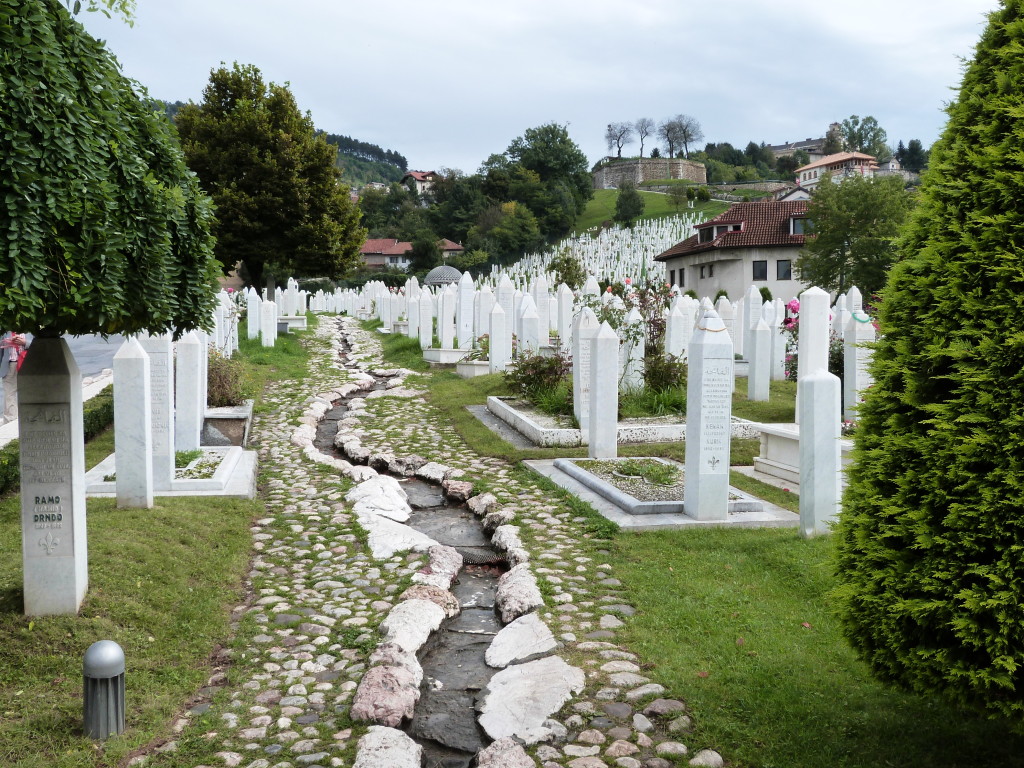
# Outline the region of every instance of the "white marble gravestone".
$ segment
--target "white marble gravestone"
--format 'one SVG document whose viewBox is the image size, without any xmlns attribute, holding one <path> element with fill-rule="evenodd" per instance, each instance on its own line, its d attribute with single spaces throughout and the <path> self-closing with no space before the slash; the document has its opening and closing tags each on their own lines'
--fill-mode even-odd
<svg viewBox="0 0 1024 768">
<path fill-rule="evenodd" d="M 733 386 L 734 357 L 732 342 L 724 323 L 714 310 L 704 312 L 690 341 L 688 371 L 685 456 L 684 513 L 697 520 L 727 520 L 731 437 L 731 398 Z"/>
<path fill-rule="evenodd" d="M 666 354 L 679 358 L 683 357 L 685 351 L 686 335 L 684 329 L 685 318 L 679 301 L 674 303 L 666 319 L 665 344 Z"/>
<path fill-rule="evenodd" d="M 830 305 L 828 293 L 817 287 L 812 287 L 800 294 L 798 355 L 797 362 L 797 408 L 796 417 L 799 424 L 801 410 L 799 406 L 801 395 L 801 380 L 809 373 L 817 369 L 828 370 L 830 326 Z"/>
<path fill-rule="evenodd" d="M 560 283 L 556 292 L 557 311 L 557 330 L 559 337 L 559 343 L 563 350 L 571 350 L 572 326 L 572 321 L 574 305 L 574 296 L 572 290 L 564 283 Z"/>
<path fill-rule="evenodd" d="M 771 366 L 771 350 L 772 346 L 771 331 L 768 325 L 762 317 L 752 331 L 749 337 L 748 357 L 749 361 L 748 372 L 748 400 L 755 401 L 768 401 L 769 397 Z"/>
<path fill-rule="evenodd" d="M 446 288 L 442 289 L 439 298 L 438 321 L 438 335 L 441 349 L 453 349 L 454 347 L 456 329 L 455 320 L 457 297 L 457 289 L 453 284 L 449 284 Z"/>
<path fill-rule="evenodd" d="M 260 332 L 260 311 L 261 300 L 257 292 L 251 287 L 246 291 L 247 323 L 247 338 L 254 339 L 258 337 Z"/>
<path fill-rule="evenodd" d="M 622 375 L 620 381 L 620 388 L 623 392 L 642 389 L 644 385 L 644 358 L 646 350 L 645 335 L 646 328 L 642 314 L 635 306 L 626 314 L 625 323 L 629 336 L 625 337 L 620 347 L 621 365 Z"/>
<path fill-rule="evenodd" d="M 262 312 L 261 317 L 261 343 L 263 347 L 274 347 L 277 339 L 277 307 L 275 302 L 267 300 L 262 302 L 261 307 Z"/>
<path fill-rule="evenodd" d="M 151 416 L 153 481 L 155 492 L 171 490 L 175 467 L 174 432 L 174 364 L 170 332 L 157 335 L 144 334 L 139 338 L 139 342 L 148 355 L 150 363 L 150 412 Z"/>
<path fill-rule="evenodd" d="M 421 349 L 427 349 L 432 347 L 433 341 L 434 326 L 433 313 L 433 302 L 432 295 L 428 289 L 424 289 L 420 296 L 418 311 L 418 321 L 419 341 Z"/>
<path fill-rule="evenodd" d="M 473 310 L 475 287 L 469 272 L 464 272 L 458 284 L 457 293 L 457 306 L 456 316 L 458 345 L 459 349 L 467 350 L 471 349 L 475 340 Z"/>
<path fill-rule="evenodd" d="M 613 458 L 617 457 L 618 366 L 619 338 L 606 320 L 600 327 L 590 341 L 590 386 L 588 452 L 589 457 L 597 459 Z"/>
<path fill-rule="evenodd" d="M 500 304 L 494 303 L 489 316 L 489 370 L 491 374 L 504 370 L 511 358 L 511 337 L 506 331 L 507 315 Z"/>
<path fill-rule="evenodd" d="M 541 323 L 536 307 L 532 304 L 532 297 L 529 302 L 524 300 L 524 309 L 521 319 L 521 349 L 524 356 L 536 355 L 540 353 L 541 339 Z"/>
<path fill-rule="evenodd" d="M 206 399 L 204 389 L 202 385 L 204 380 L 203 359 L 206 349 L 194 332 L 188 332 L 176 343 L 175 374 L 175 413 L 174 446 L 176 451 L 191 451 L 199 448 L 206 407 Z"/>
<path fill-rule="evenodd" d="M 849 421 L 856 421 L 856 410 L 863 397 L 863 393 L 872 383 L 872 378 L 868 370 L 873 350 L 868 345 L 875 340 L 876 332 L 873 324 L 869 316 L 858 310 L 852 313 L 846 325 L 844 338 L 843 418 Z"/>
<path fill-rule="evenodd" d="M 18 376 L 20 462 L 24 607 L 26 615 L 76 614 L 86 593 L 88 581 L 83 423 L 81 375 L 65 340 L 36 336 Z"/>
<path fill-rule="evenodd" d="M 580 426 L 582 441 L 587 443 L 590 413 L 590 390 L 591 342 L 599 327 L 596 315 L 589 307 L 583 307 L 574 319 L 572 335 L 573 398 L 574 414 Z M 619 370 L 616 362 L 615 371 Z"/>
<path fill-rule="evenodd" d="M 800 479 L 800 532 L 804 538 L 831 532 L 832 526 L 838 517 L 841 494 L 842 471 L 840 437 L 840 382 L 838 377 L 819 367 L 800 377 L 797 382 L 801 393 L 799 404 L 800 427 L 799 442 Z"/>
<path fill-rule="evenodd" d="M 150 459 L 152 451 L 150 372 L 149 357 L 137 339 L 132 337 L 124 342 L 113 359 L 115 450 L 115 482 L 117 507 L 152 508 L 154 503 L 152 463 Z"/>
</svg>

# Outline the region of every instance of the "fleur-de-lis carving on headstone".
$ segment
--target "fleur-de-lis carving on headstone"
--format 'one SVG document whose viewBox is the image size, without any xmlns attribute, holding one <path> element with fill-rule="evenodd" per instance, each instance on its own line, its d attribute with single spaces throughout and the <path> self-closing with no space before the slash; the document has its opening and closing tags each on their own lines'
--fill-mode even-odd
<svg viewBox="0 0 1024 768">
<path fill-rule="evenodd" d="M 714 470 L 721 461 L 717 456 L 709 458 L 708 463 L 711 469 Z"/>
<path fill-rule="evenodd" d="M 45 549 L 47 556 L 52 555 L 54 550 L 60 545 L 60 539 L 53 537 L 52 532 L 48 531 L 45 537 L 39 540 L 39 545 Z"/>
</svg>

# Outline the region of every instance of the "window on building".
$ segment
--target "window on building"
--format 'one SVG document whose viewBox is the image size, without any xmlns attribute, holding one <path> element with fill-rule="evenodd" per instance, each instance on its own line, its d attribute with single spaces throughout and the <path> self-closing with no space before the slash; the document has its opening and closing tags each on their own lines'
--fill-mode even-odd
<svg viewBox="0 0 1024 768">
<path fill-rule="evenodd" d="M 703 264 L 700 267 L 700 279 L 704 279 L 706 276 L 706 268 Z"/>
<path fill-rule="evenodd" d="M 708 264 L 708 277 L 713 279 L 715 270 L 715 266 L 714 264 L 710 264 L 709 266 Z"/>
<path fill-rule="evenodd" d="M 703 243 L 710 242 L 714 239 L 714 227 L 706 227 L 699 230 L 699 242 Z"/>
<path fill-rule="evenodd" d="M 669 273 L 669 285 L 671 286 L 676 284 L 675 278 L 676 272 L 675 270 L 670 270 Z"/>
<path fill-rule="evenodd" d="M 791 230 L 790 234 L 795 235 L 802 235 L 806 233 L 807 220 L 803 217 L 794 217 L 790 219 L 791 225 Z"/>
<path fill-rule="evenodd" d="M 767 260 L 756 260 L 751 263 L 753 263 L 753 270 L 752 279 L 755 281 L 764 281 L 768 279 L 767 274 Z"/>
<path fill-rule="evenodd" d="M 791 280 L 792 278 L 791 260 L 778 259 L 776 262 L 776 280 Z"/>
<path fill-rule="evenodd" d="M 732 225 L 729 231 L 737 232 L 742 230 L 742 224 L 736 224 Z"/>
</svg>

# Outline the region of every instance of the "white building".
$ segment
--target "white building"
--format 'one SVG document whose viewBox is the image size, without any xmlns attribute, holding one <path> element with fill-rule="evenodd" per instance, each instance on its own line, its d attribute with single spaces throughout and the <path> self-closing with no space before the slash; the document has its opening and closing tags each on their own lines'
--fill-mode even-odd
<svg viewBox="0 0 1024 768">
<path fill-rule="evenodd" d="M 804 245 L 807 204 L 805 200 L 783 201 L 768 200 L 756 202 L 734 204 L 727 212 L 696 226 L 697 233 L 659 255 L 655 259 L 665 263 L 669 282 L 684 291 L 691 290 L 699 297 L 714 298 L 719 291 L 725 291 L 731 301 L 735 301 L 744 296 L 749 286 L 767 287 L 773 297 L 788 301 L 806 287 L 795 276 L 794 263 L 800 250 Z"/>
<path fill-rule="evenodd" d="M 837 183 L 851 176 L 861 176 L 872 178 L 878 169 L 878 165 L 875 157 L 859 152 L 842 152 L 830 155 L 796 169 L 797 182 L 800 186 L 810 190 L 814 188 L 826 174 L 830 174 L 832 182 Z"/>
</svg>

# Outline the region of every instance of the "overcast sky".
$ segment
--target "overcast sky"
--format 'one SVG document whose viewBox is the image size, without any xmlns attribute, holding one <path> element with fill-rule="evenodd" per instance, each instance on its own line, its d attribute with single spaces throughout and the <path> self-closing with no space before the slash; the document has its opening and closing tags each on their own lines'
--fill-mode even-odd
<svg viewBox="0 0 1024 768">
<path fill-rule="evenodd" d="M 269 81 L 289 83 L 301 109 L 311 111 L 316 127 L 395 150 L 408 157 L 410 169 L 458 168 L 473 173 L 490 154 L 502 151 L 527 128 L 554 121 L 566 126 L 592 163 L 607 153 L 603 137 L 607 123 L 649 117 L 657 122 L 681 112 L 700 121 L 707 141 L 728 141 L 741 148 L 750 140 L 772 144 L 824 135 L 829 123 L 855 114 L 876 116 L 892 143 L 918 137 L 927 147 L 937 138 L 946 120 L 942 109 L 961 80 L 962 59 L 971 57 L 988 12 L 997 9 L 998 0 L 719 0 L 710 3 L 681 0 L 363 0 L 139 0 L 135 26 L 84 11 L 78 16 L 92 34 L 107 41 L 128 76 L 141 82 L 156 99 L 199 101 L 212 68 L 235 61 L 256 65 Z"/>
</svg>

